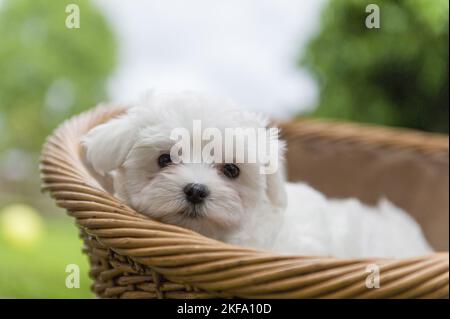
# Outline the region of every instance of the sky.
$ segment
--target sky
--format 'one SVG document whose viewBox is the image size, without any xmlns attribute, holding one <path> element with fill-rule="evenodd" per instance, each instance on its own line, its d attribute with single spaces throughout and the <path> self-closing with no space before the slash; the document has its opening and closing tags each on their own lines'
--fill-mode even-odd
<svg viewBox="0 0 450 319">
<path fill-rule="evenodd" d="M 317 31 L 324 0 L 251 0 L 247 1 L 177 0 L 155 1 L 133 0 L 95 0 L 97 4 L 109 20 L 118 37 L 119 45 L 119 66 L 109 82 L 109 98 L 115 102 L 129 103 L 137 100 L 149 89 L 165 91 L 195 90 L 206 94 L 231 98 L 248 110 L 264 112 L 275 118 L 287 118 L 315 106 L 318 96 L 318 88 L 311 76 L 296 64 L 306 43 Z"/>
<path fill-rule="evenodd" d="M 314 106 L 318 97 L 318 88 L 310 75 L 298 67 L 297 62 L 306 43 L 318 30 L 320 13 L 326 0 L 229 0 L 225 1 L 213 0 L 93 0 L 109 21 L 117 36 L 119 47 L 119 63 L 108 83 L 109 102 L 129 104 L 140 99 L 150 89 L 165 91 L 196 90 L 206 94 L 231 98 L 245 109 L 265 113 L 274 118 L 286 119 Z M 20 180 L 27 177 L 34 167 L 32 161 L 20 149 L 10 149 L 1 160 L 0 175 L 12 180 Z M 49 93 L 56 92 L 60 97 L 53 102 L 51 98 L 46 100 L 48 107 L 70 105 L 69 93 L 63 90 L 65 84 L 59 82 L 50 88 Z M 61 103 L 61 93 L 66 103 Z M 0 130 L 3 120 L 0 116 Z"/>
</svg>

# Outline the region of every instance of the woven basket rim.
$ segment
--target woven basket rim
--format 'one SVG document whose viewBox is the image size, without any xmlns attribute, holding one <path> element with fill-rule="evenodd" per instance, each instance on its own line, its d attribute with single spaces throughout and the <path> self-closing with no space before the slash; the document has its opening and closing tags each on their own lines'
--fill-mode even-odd
<svg viewBox="0 0 450 319">
<path fill-rule="evenodd" d="M 222 296 L 265 298 L 280 298 L 323 297 L 335 298 L 356 297 L 368 298 L 401 297 L 448 297 L 448 252 L 436 253 L 407 259 L 371 258 L 344 259 L 318 256 L 287 256 L 223 243 L 184 228 L 155 221 L 137 212 L 106 192 L 89 172 L 81 158 L 80 138 L 93 127 L 123 113 L 125 108 L 121 106 L 108 106 L 102 105 L 72 118 L 61 124 L 47 140 L 43 148 L 40 165 L 42 189 L 49 192 L 58 205 L 66 209 L 81 229 L 117 254 L 129 257 L 135 262 L 156 272 L 175 282 L 184 284 Z M 326 124 L 312 120 L 300 120 L 305 129 L 295 132 L 307 136 L 323 136 L 323 126 L 328 125 L 327 135 L 340 130 L 339 138 L 362 143 L 374 143 L 400 149 L 409 148 L 429 156 L 448 154 L 448 137 L 433 134 L 402 131 L 404 145 L 398 137 L 399 131 L 394 130 L 397 137 L 392 144 L 392 130 L 378 127 L 371 127 L 361 135 L 362 126 L 351 126 L 349 130 L 343 123 Z M 386 284 L 378 289 L 368 289 L 363 286 L 367 276 L 366 267 L 373 264 L 379 265 L 383 271 L 381 275 Z M 437 140 L 428 147 L 422 147 L 424 135 L 429 140 L 431 136 Z M 296 126 L 292 124 L 280 125 L 285 130 L 296 130 Z"/>
</svg>

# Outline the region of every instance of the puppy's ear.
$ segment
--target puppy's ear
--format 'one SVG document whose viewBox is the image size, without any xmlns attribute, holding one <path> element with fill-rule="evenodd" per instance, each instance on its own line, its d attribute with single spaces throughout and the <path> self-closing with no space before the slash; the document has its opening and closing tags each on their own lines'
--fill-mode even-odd
<svg viewBox="0 0 450 319">
<path fill-rule="evenodd" d="M 129 114 L 122 117 L 117 118 L 95 127 L 83 138 L 82 143 L 86 151 L 86 159 L 92 166 L 96 172 L 102 175 L 108 172 L 119 168 L 124 162 L 135 141 L 138 129 Z"/>
<path fill-rule="evenodd" d="M 247 112 L 240 112 L 239 117 L 240 121 L 245 123 L 250 126 L 261 128 L 265 128 L 270 141 L 275 142 L 277 146 L 278 155 L 275 159 L 277 162 L 277 169 L 269 174 L 265 174 L 266 178 L 266 194 L 267 198 L 273 207 L 284 209 L 287 204 L 287 196 L 285 188 L 285 184 L 286 178 L 285 173 L 284 156 L 286 148 L 286 143 L 282 140 L 279 139 L 279 129 L 265 116 L 259 113 Z M 276 132 L 275 132 L 270 129 L 276 129 Z"/>
<path fill-rule="evenodd" d="M 285 209 L 287 204 L 287 196 L 285 188 L 286 177 L 285 174 L 284 155 L 286 147 L 286 143 L 283 141 L 278 139 L 278 163 L 277 168 L 274 172 L 270 174 L 266 174 L 266 194 L 268 199 L 274 207 L 281 209 Z"/>
</svg>

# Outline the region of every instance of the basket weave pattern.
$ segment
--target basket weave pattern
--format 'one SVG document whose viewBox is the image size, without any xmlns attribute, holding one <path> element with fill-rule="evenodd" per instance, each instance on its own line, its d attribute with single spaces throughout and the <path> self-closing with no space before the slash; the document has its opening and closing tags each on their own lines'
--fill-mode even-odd
<svg viewBox="0 0 450 319">
<path fill-rule="evenodd" d="M 123 112 L 122 107 L 99 107 L 71 119 L 61 125 L 48 139 L 44 147 L 41 160 L 42 189 L 49 192 L 59 206 L 65 208 L 70 216 L 74 216 L 84 242 L 84 252 L 88 255 L 91 267 L 90 275 L 93 279 L 92 289 L 98 297 L 109 298 L 268 298 L 439 298 L 448 297 L 449 267 L 448 253 L 436 253 L 431 255 L 400 260 L 392 259 L 343 259 L 324 257 L 286 256 L 229 245 L 200 235 L 189 230 L 155 221 L 136 212 L 105 191 L 83 163 L 80 138 L 93 127 Z M 380 288 L 370 289 L 366 287 L 367 265 L 378 264 L 380 271 Z M 303 139 L 313 137 L 323 131 L 318 125 L 304 125 L 303 135 L 296 129 L 291 138 L 301 135 Z M 420 152 L 430 152 L 430 147 L 419 143 Z M 418 139 L 411 138 L 406 144 L 413 148 Z M 349 138 L 344 130 L 340 130 L 341 135 L 336 138 Z M 379 138 L 369 134 L 371 138 L 379 142 Z M 394 139 L 393 146 L 400 141 Z"/>
</svg>

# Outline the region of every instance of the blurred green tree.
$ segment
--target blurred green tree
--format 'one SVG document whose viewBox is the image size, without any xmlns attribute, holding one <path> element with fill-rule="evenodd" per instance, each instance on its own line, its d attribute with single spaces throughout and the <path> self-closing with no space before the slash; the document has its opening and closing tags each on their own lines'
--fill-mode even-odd
<svg viewBox="0 0 450 319">
<path fill-rule="evenodd" d="M 300 64 L 308 69 L 317 79 L 320 89 L 320 102 L 313 114 L 318 117 L 333 118 L 413 128 L 432 131 L 449 132 L 448 114 L 448 63 L 449 59 L 448 46 L 449 33 L 448 29 L 449 7 L 448 0 L 380 0 L 376 2 L 380 9 L 380 29 L 370 29 L 365 27 L 366 6 L 374 1 L 362 0 L 331 0 L 324 11 L 319 32 L 311 41 L 302 55 Z"/>
<path fill-rule="evenodd" d="M 71 13 L 66 13 L 67 1 L 25 0 L 5 0 L 0 2 L 0 151 L 10 147 L 19 148 L 29 151 L 39 150 L 45 137 L 58 124 L 70 115 L 92 106 L 105 98 L 105 85 L 107 77 L 112 71 L 116 62 L 116 43 L 115 38 L 101 12 L 87 0 L 73 0 L 69 2 L 80 6 L 80 29 L 70 29 L 66 27 L 66 18 Z"/>
</svg>

